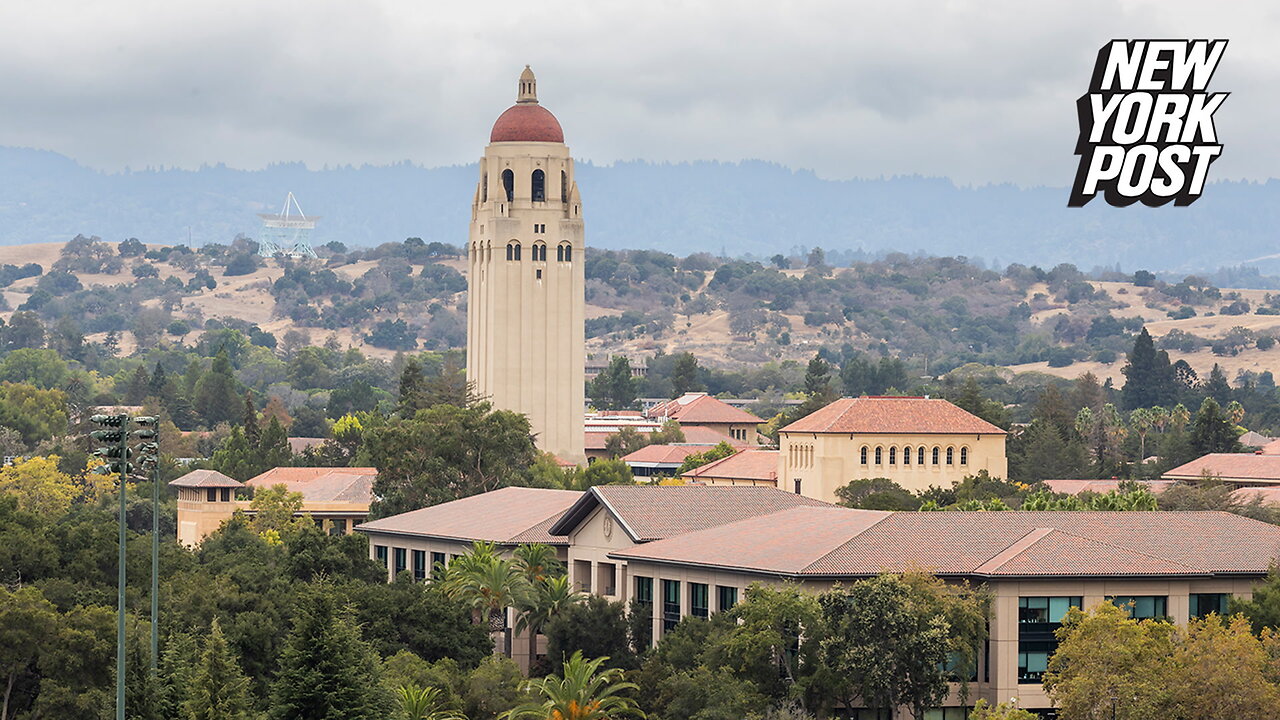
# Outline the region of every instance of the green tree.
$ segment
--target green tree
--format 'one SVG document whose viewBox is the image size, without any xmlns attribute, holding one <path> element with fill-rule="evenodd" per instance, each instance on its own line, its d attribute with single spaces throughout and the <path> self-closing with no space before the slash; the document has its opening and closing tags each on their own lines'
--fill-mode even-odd
<svg viewBox="0 0 1280 720">
<path fill-rule="evenodd" d="M 375 518 L 391 515 L 508 486 L 524 486 L 530 483 L 529 468 L 538 457 L 526 416 L 505 410 L 492 411 L 486 402 L 463 408 L 441 404 L 418 412 L 412 419 L 393 418 L 364 429 L 361 459 L 376 467 L 379 473 L 374 486 L 375 501 L 370 511 Z"/>
<path fill-rule="evenodd" d="M 526 682 L 516 664 L 506 656 L 489 654 L 466 679 L 465 706 L 467 716 L 473 720 L 493 720 L 516 706 L 532 701 L 532 697 L 525 689 Z"/>
<path fill-rule="evenodd" d="M 65 386 L 70 375 L 70 371 L 65 361 L 54 350 L 46 349 L 24 348 L 11 351 L 0 363 L 0 381 L 14 383 L 23 383 L 47 390 Z"/>
<path fill-rule="evenodd" d="M 699 381 L 699 366 L 696 358 L 691 352 L 683 352 L 675 355 L 672 366 L 671 380 L 674 397 L 680 397 L 687 393 L 701 390 L 703 386 Z"/>
<path fill-rule="evenodd" d="M 227 437 L 214 453 L 209 461 L 212 468 L 242 483 L 260 473 L 260 461 L 257 448 L 250 445 L 240 426 L 234 426 Z"/>
<path fill-rule="evenodd" d="M 1132 620 L 1125 611 L 1109 602 L 1103 602 L 1087 613 L 1071 608 L 1056 633 L 1059 643 L 1049 662 L 1043 681 L 1045 689 L 1065 720 L 1112 717 L 1122 720 L 1145 720 L 1177 716 L 1170 704 L 1173 685 L 1167 660 L 1173 650 L 1173 626 L 1165 622 Z"/>
<path fill-rule="evenodd" d="M 686 457 L 677 471 L 676 476 L 681 475 L 702 466 L 734 454 L 738 451 L 725 441 L 721 441 L 714 447 L 701 453 L 694 453 Z"/>
<path fill-rule="evenodd" d="M 532 590 L 518 563 L 498 556 L 493 544 L 476 541 L 468 553 L 453 560 L 446 570 L 443 586 L 448 595 L 472 610 L 474 622 L 487 625 L 490 634 L 502 631 L 506 624 L 506 609 L 512 607 L 518 607 Z M 505 652 L 510 656 L 510 648 Z"/>
<path fill-rule="evenodd" d="M 584 491 L 596 485 L 623 484 L 634 484 L 632 469 L 620 459 L 602 459 L 590 464 L 584 469 L 575 470 L 566 474 L 565 483 L 565 489 Z"/>
<path fill-rule="evenodd" d="M 1215 363 L 1203 388 L 1204 394 L 1213 399 L 1221 407 L 1227 406 L 1231 400 L 1232 390 L 1224 372 L 1219 365 Z"/>
<path fill-rule="evenodd" d="M 72 502 L 79 494 L 79 489 L 71 477 L 58 470 L 58 456 L 37 456 L 18 460 L 10 465 L 0 468 L 0 493 L 9 494 L 17 499 L 18 507 L 25 511 L 52 518 L 60 517 L 70 509 Z"/>
<path fill-rule="evenodd" d="M 194 636 L 187 633 L 173 633 L 163 640 L 158 666 L 161 683 L 158 701 L 159 715 L 164 718 L 178 718 L 182 716 L 182 710 L 194 686 L 193 678 L 196 668 L 196 663 L 200 656 L 198 645 Z"/>
<path fill-rule="evenodd" d="M 221 422 L 233 423 L 239 418 L 242 408 L 238 382 L 233 375 L 229 357 L 225 348 L 218 351 L 212 362 L 210 369 L 202 375 L 195 386 L 194 399 L 195 410 L 210 427 Z"/>
<path fill-rule="evenodd" d="M 969 716 L 969 720 L 1038 720 L 1039 716 L 1032 712 L 1018 708 L 1014 705 L 1003 702 L 993 705 L 984 699 L 979 699 Z"/>
<path fill-rule="evenodd" d="M 359 629 L 348 610 L 340 605 L 335 589 L 325 582 L 306 590 L 301 599 L 293 625 L 280 658 L 279 671 L 272 685 L 270 717 L 274 720 L 314 720 L 320 718 L 351 720 L 383 720 L 392 708 L 392 700 L 380 681 L 381 668 L 377 656 L 361 638 Z"/>
<path fill-rule="evenodd" d="M 295 526 L 298 522 L 307 523 L 305 519 L 300 517 L 304 501 L 302 493 L 289 490 L 285 484 L 278 484 L 258 489 L 250 503 L 250 509 L 254 511 L 253 528 L 260 533 L 270 530 L 282 532 Z"/>
<path fill-rule="evenodd" d="M 1273 630 L 1280 629 L 1280 567 L 1273 566 L 1265 581 L 1254 586 L 1250 600 L 1234 597 L 1230 600 L 1229 611 L 1232 615 L 1241 614 L 1248 619 L 1254 632 L 1260 634 L 1267 629 Z"/>
<path fill-rule="evenodd" d="M 203 652 L 193 674 L 182 708 L 182 720 L 248 720 L 255 716 L 248 678 L 242 673 L 235 657 L 228 644 L 216 617 L 204 642 Z"/>
<path fill-rule="evenodd" d="M 604 410 L 616 411 L 634 409 L 638 390 L 629 360 L 623 356 L 614 356 L 608 366 L 603 370 L 589 383 L 588 392 L 593 404 Z"/>
<path fill-rule="evenodd" d="M 1168 404 L 1175 400 L 1175 376 L 1166 351 L 1157 351 L 1150 335 L 1145 326 L 1135 339 L 1133 348 L 1121 371 L 1126 380 L 1122 389 L 1122 406 L 1126 409 L 1130 410 Z"/>
<path fill-rule="evenodd" d="M 643 448 L 651 444 L 650 438 L 631 427 L 623 427 L 618 432 L 610 434 L 606 439 L 605 450 L 611 459 L 617 459 Z"/>
<path fill-rule="evenodd" d="M 426 380 L 421 363 L 415 358 L 409 358 L 406 362 L 400 376 L 398 390 L 397 411 L 401 418 L 411 418 L 417 410 L 423 407 L 420 403 L 425 386 Z"/>
<path fill-rule="evenodd" d="M 838 504 L 852 508 L 883 510 L 918 510 L 920 503 L 920 498 L 888 478 L 866 478 L 851 481 L 846 485 L 836 489 Z"/>
<path fill-rule="evenodd" d="M 145 365 L 140 364 L 131 376 L 129 381 L 125 389 L 125 402 L 132 404 L 142 404 L 148 395 L 150 387 L 150 377 L 146 369 Z"/>
<path fill-rule="evenodd" d="M 797 406 L 788 414 L 786 423 L 794 422 L 822 408 L 839 398 L 840 394 L 835 385 L 833 378 L 833 371 L 831 365 L 819 355 L 815 355 L 808 363 L 803 383 L 803 391 L 805 398 L 801 405 Z"/>
<path fill-rule="evenodd" d="M 446 707 L 442 690 L 434 687 L 422 687 L 415 685 L 403 685 L 396 689 L 396 698 L 401 716 L 405 720 L 467 720 L 460 712 Z"/>
<path fill-rule="evenodd" d="M 8 720 L 11 716 L 11 701 L 16 680 L 34 668 L 49 639 L 55 635 L 60 619 L 55 608 L 35 586 L 20 587 L 11 592 L 0 584 L 0 680 L 4 687 L 2 704 L 0 708 L 0 720 Z"/>
<path fill-rule="evenodd" d="M 542 720 L 555 717 L 560 720 L 608 720 L 625 717 L 645 718 L 644 714 L 627 693 L 636 689 L 636 684 L 625 681 L 623 671 L 616 667 L 601 669 L 608 656 L 587 660 L 581 652 L 574 652 L 563 664 L 561 673 L 530 682 L 529 687 L 537 699 L 514 708 L 503 716 L 509 720 Z"/>
<path fill-rule="evenodd" d="M 775 700 L 800 700 L 812 708 L 823 704 L 828 693 L 824 686 L 822 661 L 819 642 L 802 642 L 802 637 L 816 639 L 828 636 L 828 632 L 818 598 L 796 586 L 767 587 L 758 584 L 748 587 L 742 602 L 728 612 L 713 616 L 711 623 L 702 623 L 709 632 L 708 637 L 700 641 L 693 634 L 682 639 L 693 640 L 691 649 L 702 654 L 698 661 L 710 667 L 728 667 L 739 677 L 749 681 L 763 694 Z M 728 623 L 723 630 L 719 623 Z"/>
<path fill-rule="evenodd" d="M 965 591 L 958 592 L 935 579 L 920 575 L 909 576 L 883 575 L 823 594 L 820 599 L 828 632 L 821 642 L 824 660 L 835 678 L 835 695 L 849 706 L 859 699 L 868 707 L 886 709 L 910 708 L 915 717 L 922 717 L 926 709 L 939 705 L 947 693 L 948 659 L 956 668 L 955 675 L 964 681 L 975 664 L 984 634 L 988 610 L 982 600 Z"/>
<path fill-rule="evenodd" d="M 598 595 L 589 595 L 585 602 L 574 603 L 560 610 L 544 627 L 543 631 L 547 638 L 547 656 L 552 672 L 559 672 L 569 655 L 580 652 L 589 657 L 610 657 L 609 666 L 632 670 L 636 665 L 636 659 L 631 650 L 624 607 L 621 602 L 611 601 Z"/>
<path fill-rule="evenodd" d="M 1206 397 L 1195 417 L 1190 439 L 1192 446 L 1197 453 L 1202 455 L 1212 453 L 1233 453 L 1242 451 L 1234 425 L 1222 410 L 1217 401 L 1212 397 Z"/>
<path fill-rule="evenodd" d="M 575 590 L 566 575 L 536 577 L 530 580 L 531 590 L 520 605 L 521 615 L 516 626 L 517 632 L 527 632 L 529 645 L 528 652 L 531 668 L 537 658 L 537 637 L 548 623 L 582 601 L 583 596 Z"/>
<path fill-rule="evenodd" d="M 1280 690 L 1272 679 L 1275 673 L 1274 663 L 1261 642 L 1250 631 L 1249 621 L 1238 615 L 1227 619 L 1214 614 L 1202 619 L 1192 619 L 1179 639 L 1170 659 L 1172 680 L 1171 688 L 1174 703 L 1181 711 L 1180 717 L 1229 720 L 1268 720 L 1280 716 Z"/>
<path fill-rule="evenodd" d="M 258 413 L 254 399 L 252 389 L 246 389 L 244 397 L 244 404 L 242 425 L 244 434 L 246 439 L 252 447 L 256 448 L 260 446 L 260 430 Z"/>
<path fill-rule="evenodd" d="M 12 428 L 21 433 L 23 441 L 29 445 L 66 433 L 68 425 L 67 396 L 62 390 L 52 389 L 44 390 L 29 384 L 0 382 L 0 426 Z"/>
<path fill-rule="evenodd" d="M 277 417 L 272 416 L 266 427 L 262 432 L 257 450 L 257 454 L 259 465 L 264 471 L 272 468 L 292 465 L 292 451 L 288 441 L 287 432 Z"/>
<path fill-rule="evenodd" d="M 1002 403 L 984 398 L 975 377 L 971 375 L 965 379 L 958 393 L 953 399 L 954 404 L 964 410 L 997 426 L 1006 429 L 1010 426 L 1007 412 Z"/>
</svg>

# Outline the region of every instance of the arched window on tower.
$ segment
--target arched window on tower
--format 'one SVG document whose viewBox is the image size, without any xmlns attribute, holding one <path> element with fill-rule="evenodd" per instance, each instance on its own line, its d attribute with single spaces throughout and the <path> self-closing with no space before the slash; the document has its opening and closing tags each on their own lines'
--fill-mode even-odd
<svg viewBox="0 0 1280 720">
<path fill-rule="evenodd" d="M 561 243 L 557 249 L 557 260 L 560 262 L 572 262 L 572 246 L 567 243 Z"/>
<path fill-rule="evenodd" d="M 562 170 L 561 175 L 561 203 L 567 203 L 568 197 L 568 187 L 567 172 Z"/>
<path fill-rule="evenodd" d="M 511 169 L 505 169 L 502 174 L 502 180 L 507 202 L 513 202 L 514 184 L 514 175 Z"/>
<path fill-rule="evenodd" d="M 514 241 L 507 243 L 507 261 L 521 261 L 521 246 L 519 242 Z"/>
<path fill-rule="evenodd" d="M 540 169 L 536 169 L 532 174 L 532 200 L 535 202 L 545 202 L 545 175 L 544 171 Z"/>
<path fill-rule="evenodd" d="M 545 262 L 547 258 L 547 249 L 544 243 L 539 242 L 534 244 L 532 249 L 533 253 L 532 258 L 535 261 Z"/>
</svg>

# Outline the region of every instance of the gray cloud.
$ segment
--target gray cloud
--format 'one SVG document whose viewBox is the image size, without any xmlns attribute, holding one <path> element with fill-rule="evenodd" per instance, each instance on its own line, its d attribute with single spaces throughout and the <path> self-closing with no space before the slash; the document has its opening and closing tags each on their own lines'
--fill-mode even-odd
<svg viewBox="0 0 1280 720">
<path fill-rule="evenodd" d="M 852 2 L 838 0 L 767 5 L 716 0 L 680 2 L 454 3 L 221 0 L 122 0 L 112 4 L 53 1 L 0 11 L 0 144 L 49 148 L 101 169 L 219 163 L 251 168 L 282 161 L 302 161 L 312 166 L 410 161 L 429 166 L 473 161 L 479 155 L 492 120 L 513 100 L 516 75 L 525 62 L 538 72 L 541 98 L 561 120 L 576 155 L 598 162 L 637 158 L 665 161 L 760 158 L 838 178 L 909 174 L 945 175 L 965 183 L 1069 184 L 1074 168 L 1074 101 L 1085 89 L 1096 49 L 1111 37 L 1226 37 L 1232 41 L 1213 86 L 1234 93 L 1217 117 L 1226 152 L 1213 169 L 1215 177 L 1260 179 L 1276 175 L 1280 152 L 1269 137 L 1280 116 L 1273 89 L 1280 79 L 1279 17 L 1272 4 L 1097 0 L 1078 2 Z"/>
</svg>

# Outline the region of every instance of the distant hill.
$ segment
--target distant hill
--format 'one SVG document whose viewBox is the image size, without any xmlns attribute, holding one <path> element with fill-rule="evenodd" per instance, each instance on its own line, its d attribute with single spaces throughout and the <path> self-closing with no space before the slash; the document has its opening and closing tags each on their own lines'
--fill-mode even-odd
<svg viewBox="0 0 1280 720">
<path fill-rule="evenodd" d="M 945 179 L 909 177 L 834 182 L 767 162 L 579 165 L 590 247 L 658 249 L 682 255 L 695 251 L 764 257 L 801 246 L 879 254 L 897 251 L 1042 265 L 1071 262 L 1086 270 L 1100 265 L 1181 273 L 1202 272 L 1252 261 L 1266 274 L 1280 271 L 1280 237 L 1280 183 L 1215 182 L 1191 208 L 1112 208 L 1097 200 L 1084 209 L 1067 209 L 1065 188 L 1019 188 L 1007 185 L 960 188 Z M 81 233 L 115 241 L 132 236 L 149 243 L 227 242 L 238 233 L 257 235 L 256 213 L 278 210 L 287 191 L 294 192 L 307 212 L 322 216 L 315 241 L 339 240 L 351 246 L 370 246 L 411 236 L 457 244 L 465 237 L 476 175 L 474 166 L 424 168 L 409 164 L 307 170 L 302 164 L 283 164 L 252 172 L 217 166 L 191 171 L 165 168 L 102 174 L 53 152 L 0 147 L 0 245 L 62 241 Z"/>
</svg>

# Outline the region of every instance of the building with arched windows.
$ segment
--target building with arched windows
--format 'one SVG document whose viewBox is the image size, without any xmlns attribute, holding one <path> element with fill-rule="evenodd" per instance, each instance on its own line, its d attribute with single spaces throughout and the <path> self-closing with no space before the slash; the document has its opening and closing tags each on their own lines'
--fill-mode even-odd
<svg viewBox="0 0 1280 720">
<path fill-rule="evenodd" d="M 779 430 L 779 486 L 829 502 L 837 502 L 836 490 L 854 480 L 885 477 L 914 492 L 933 486 L 949 488 L 953 483 L 985 470 L 993 477 L 1007 478 L 1006 432 L 945 400 L 920 397 L 863 397 L 839 400 Z"/>
<path fill-rule="evenodd" d="M 584 233 L 580 198 L 574 178 L 574 165 L 557 118 L 538 103 L 535 76 L 527 66 L 519 77 L 517 102 L 497 118 L 479 167 L 480 176 L 474 199 L 469 244 L 467 377 L 479 395 L 487 397 L 496 407 L 524 413 L 529 419 L 539 448 L 576 463 L 584 462 L 585 279 L 583 265 Z"/>
</svg>

